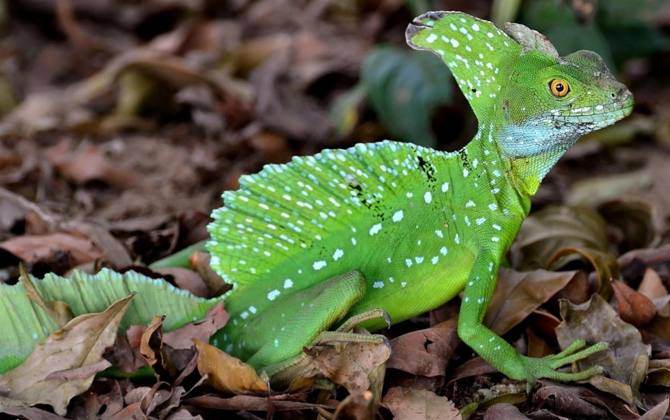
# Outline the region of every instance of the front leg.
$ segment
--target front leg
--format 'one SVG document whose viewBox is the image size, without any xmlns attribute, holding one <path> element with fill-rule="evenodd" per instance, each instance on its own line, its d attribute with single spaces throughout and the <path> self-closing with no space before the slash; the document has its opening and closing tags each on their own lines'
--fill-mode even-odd
<svg viewBox="0 0 670 420">
<path fill-rule="evenodd" d="M 556 371 L 560 367 L 584 358 L 607 348 L 607 343 L 600 343 L 584 349 L 585 341 L 576 341 L 561 353 L 543 358 L 532 358 L 521 355 L 509 344 L 482 323 L 487 307 L 495 289 L 498 270 L 498 260 L 492 252 L 487 250 L 482 250 L 476 259 L 466 285 L 459 315 L 458 330 L 459 337 L 480 356 L 496 369 L 512 379 L 525 380 L 532 384 L 536 379 L 545 378 L 562 381 L 574 381 L 586 379 L 594 375 L 602 373 L 602 368 L 598 365 L 576 373 Z"/>
</svg>

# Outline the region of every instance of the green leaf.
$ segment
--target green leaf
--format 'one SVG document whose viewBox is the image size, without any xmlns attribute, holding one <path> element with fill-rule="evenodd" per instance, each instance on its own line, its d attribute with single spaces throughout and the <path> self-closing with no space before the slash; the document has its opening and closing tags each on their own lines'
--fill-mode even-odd
<svg viewBox="0 0 670 420">
<path fill-rule="evenodd" d="M 153 279 L 134 272 L 118 273 L 104 268 L 94 276 L 81 272 L 75 272 L 69 279 L 48 273 L 42 280 L 32 279 L 35 288 L 44 301 L 61 301 L 68 305 L 74 315 L 102 312 L 114 302 L 134 292 L 137 293 L 120 324 L 120 331 L 124 331 L 131 325 L 147 325 L 154 315 L 162 314 L 167 315 L 164 325 L 166 332 L 175 329 L 195 320 L 202 319 L 210 308 L 223 298 L 205 299 L 199 298 L 182 289 L 178 289 L 161 279 Z M 11 286 L 0 284 L 0 373 L 6 372 L 19 364 L 31 353 L 35 346 L 60 327 L 38 304 L 30 300 L 22 283 Z"/>
<path fill-rule="evenodd" d="M 448 70 L 440 60 L 434 55 L 401 50 L 390 47 L 379 47 L 367 56 L 362 68 L 362 81 L 368 97 L 380 120 L 393 136 L 422 145 L 435 145 L 436 140 L 431 128 L 431 119 L 434 109 L 449 102 L 452 94 L 451 77 Z"/>
</svg>

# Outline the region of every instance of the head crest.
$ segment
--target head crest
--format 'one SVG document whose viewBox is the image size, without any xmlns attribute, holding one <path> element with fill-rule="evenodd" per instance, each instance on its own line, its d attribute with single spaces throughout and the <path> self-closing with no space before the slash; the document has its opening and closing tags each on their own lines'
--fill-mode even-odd
<svg viewBox="0 0 670 420">
<path fill-rule="evenodd" d="M 429 12 L 418 17 L 407 27 L 406 38 L 408 45 L 415 49 L 431 51 L 441 57 L 450 69 L 463 93 L 470 103 L 475 113 L 480 120 L 490 111 L 506 79 L 510 60 L 519 55 L 522 50 L 520 44 L 491 23 L 460 12 Z"/>
<path fill-rule="evenodd" d="M 522 47 L 524 52 L 531 50 L 538 50 L 550 56 L 558 59 L 560 58 L 558 52 L 548 38 L 542 34 L 521 24 L 508 22 L 504 24 L 503 31 L 520 44 Z"/>
</svg>

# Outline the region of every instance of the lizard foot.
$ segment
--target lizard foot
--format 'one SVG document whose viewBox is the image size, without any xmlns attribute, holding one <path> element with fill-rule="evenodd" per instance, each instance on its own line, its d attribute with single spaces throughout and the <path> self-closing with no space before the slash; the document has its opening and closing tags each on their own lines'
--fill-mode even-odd
<svg viewBox="0 0 670 420">
<path fill-rule="evenodd" d="M 544 378 L 560 381 L 577 381 L 584 380 L 604 372 L 602 366 L 593 366 L 587 369 L 576 372 L 565 372 L 557 371 L 557 369 L 563 366 L 580 360 L 607 349 L 609 345 L 604 342 L 598 343 L 589 347 L 585 348 L 586 344 L 584 340 L 576 340 L 562 352 L 542 358 L 534 358 L 522 356 L 529 379 L 530 386 L 535 379 Z"/>
</svg>

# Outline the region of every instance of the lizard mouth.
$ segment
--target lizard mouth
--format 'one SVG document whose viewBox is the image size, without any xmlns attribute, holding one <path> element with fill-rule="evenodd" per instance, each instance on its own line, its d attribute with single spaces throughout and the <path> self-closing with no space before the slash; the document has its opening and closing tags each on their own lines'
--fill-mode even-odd
<svg viewBox="0 0 670 420">
<path fill-rule="evenodd" d="M 590 106 L 578 108 L 567 108 L 551 111 L 547 116 L 551 118 L 555 126 L 559 127 L 565 125 L 578 125 L 593 130 L 610 125 L 627 116 L 632 112 L 633 106 L 632 96 L 622 101 L 617 101 L 602 105 Z"/>
</svg>

